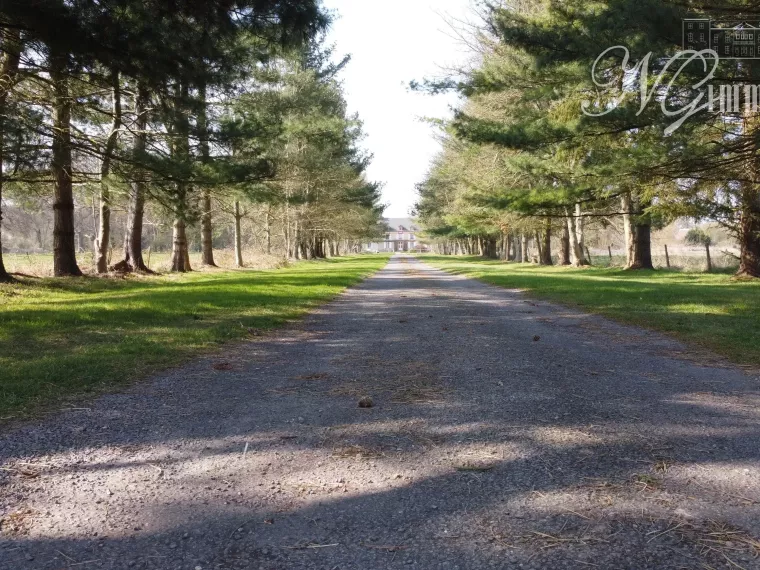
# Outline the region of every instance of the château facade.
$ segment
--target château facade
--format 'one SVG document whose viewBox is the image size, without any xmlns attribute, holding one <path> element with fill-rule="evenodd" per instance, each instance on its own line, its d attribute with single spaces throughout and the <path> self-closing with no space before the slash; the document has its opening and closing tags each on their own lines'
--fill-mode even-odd
<svg viewBox="0 0 760 570">
<path fill-rule="evenodd" d="M 367 244 L 366 249 L 368 251 L 380 253 L 397 252 L 422 251 L 426 250 L 426 246 L 421 243 L 418 236 L 419 228 L 412 218 L 389 218 L 385 220 L 386 227 L 385 240 Z"/>
</svg>

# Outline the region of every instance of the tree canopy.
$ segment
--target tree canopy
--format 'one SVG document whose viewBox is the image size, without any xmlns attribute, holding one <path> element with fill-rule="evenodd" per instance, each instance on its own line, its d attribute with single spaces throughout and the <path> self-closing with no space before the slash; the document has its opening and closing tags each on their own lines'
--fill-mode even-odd
<svg viewBox="0 0 760 570">
<path fill-rule="evenodd" d="M 754 13 L 742 2 L 688 2 L 609 0 L 591 2 L 538 0 L 515 3 L 482 2 L 483 22 L 475 37 L 482 55 L 479 64 L 454 76 L 417 85 L 418 89 L 458 91 L 466 101 L 445 129 L 446 146 L 420 189 L 420 211 L 430 230 L 454 236 L 465 234 L 489 235 L 499 220 L 513 220 L 503 228 L 509 235 L 541 232 L 547 244 L 552 227 L 561 231 L 571 255 L 560 254 L 562 262 L 586 263 L 583 242 L 583 226 L 590 221 L 621 216 L 625 227 L 628 268 L 651 268 L 650 236 L 652 228 L 680 216 L 719 222 L 735 234 L 741 246 L 740 275 L 760 277 L 760 181 L 757 177 L 757 110 L 724 114 L 718 105 L 711 109 L 698 97 L 711 86 L 718 92 L 721 84 L 757 83 L 757 69 L 738 60 L 720 60 L 717 74 L 707 74 L 712 65 L 704 56 L 685 63 L 671 59 L 680 52 L 684 17 L 731 18 L 738 22 Z M 491 222 L 475 227 L 468 219 L 475 210 Z M 456 183 L 446 173 L 455 172 Z"/>
<path fill-rule="evenodd" d="M 378 184 L 367 181 L 363 175 L 370 158 L 358 150 L 363 131 L 359 119 L 348 115 L 337 75 L 347 60 L 338 60 L 323 38 L 331 18 L 318 1 L 288 0 L 137 2 L 131 0 L 12 2 L 0 6 L 0 38 L 2 77 L 0 88 L 0 145 L 3 168 L 0 189 L 19 203 L 27 194 L 53 193 L 55 275 L 80 275 L 75 242 L 75 200 L 83 188 L 97 188 L 99 207 L 94 247 L 99 272 L 108 272 L 112 233 L 111 212 L 115 206 L 126 211 L 123 261 L 111 265 L 117 269 L 147 271 L 141 252 L 145 207 L 160 207 L 173 224 L 173 270 L 190 270 L 187 230 L 201 224 L 203 264 L 213 265 L 214 216 L 241 201 L 255 205 L 268 204 L 280 213 L 290 255 L 322 255 L 326 244 L 336 252 L 338 240 L 372 233 L 380 213 Z M 9 279 L 0 254 L 0 279 Z"/>
</svg>

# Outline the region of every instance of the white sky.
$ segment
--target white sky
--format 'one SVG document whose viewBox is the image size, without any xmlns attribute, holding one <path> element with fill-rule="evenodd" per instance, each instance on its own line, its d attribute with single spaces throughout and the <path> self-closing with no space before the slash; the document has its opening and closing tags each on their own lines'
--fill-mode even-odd
<svg viewBox="0 0 760 570">
<path fill-rule="evenodd" d="M 467 49 L 454 35 L 445 22 L 446 15 L 462 19 L 469 15 L 470 0 L 324 0 L 325 7 L 338 11 L 339 17 L 333 25 L 330 41 L 336 43 L 337 55 L 352 54 L 352 60 L 342 75 L 350 111 L 359 113 L 368 135 L 364 145 L 375 157 L 367 175 L 370 179 L 385 183 L 384 201 L 390 205 L 384 214 L 388 217 L 405 217 L 416 200 L 415 184 L 423 180 L 431 160 L 439 148 L 428 125 L 419 121 L 420 117 L 449 117 L 449 107 L 456 103 L 456 98 L 450 95 L 435 97 L 409 92 L 408 85 L 411 80 L 441 75 L 441 66 L 453 66 L 467 62 L 471 56 Z"/>
</svg>

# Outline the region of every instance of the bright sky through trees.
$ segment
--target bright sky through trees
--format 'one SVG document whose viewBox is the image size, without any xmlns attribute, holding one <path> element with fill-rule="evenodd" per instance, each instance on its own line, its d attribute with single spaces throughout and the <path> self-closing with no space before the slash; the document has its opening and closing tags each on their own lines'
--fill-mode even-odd
<svg viewBox="0 0 760 570">
<path fill-rule="evenodd" d="M 337 43 L 338 53 L 351 53 L 352 61 L 343 74 L 347 99 L 352 112 L 359 112 L 368 136 L 364 146 L 376 156 L 368 172 L 369 180 L 385 181 L 384 201 L 390 204 L 385 216 L 405 216 L 415 201 L 414 185 L 422 181 L 431 159 L 440 148 L 430 127 L 416 119 L 423 116 L 445 117 L 456 99 L 452 96 L 433 97 L 409 92 L 408 81 L 440 74 L 440 67 L 465 63 L 472 55 L 446 24 L 447 17 L 472 19 L 469 0 L 388 0 L 383 3 L 351 0 L 325 0 L 326 7 L 339 13 L 340 17 L 333 24 L 330 41 Z"/>
</svg>

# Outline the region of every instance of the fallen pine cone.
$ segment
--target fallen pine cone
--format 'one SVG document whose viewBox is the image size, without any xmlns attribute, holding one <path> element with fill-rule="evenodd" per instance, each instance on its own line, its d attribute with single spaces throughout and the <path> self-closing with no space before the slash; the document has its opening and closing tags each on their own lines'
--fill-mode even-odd
<svg viewBox="0 0 760 570">
<path fill-rule="evenodd" d="M 358 404 L 359 408 L 361 408 L 365 409 L 374 407 L 374 405 L 373 400 L 369 397 L 364 397 L 360 399 Z"/>
</svg>

